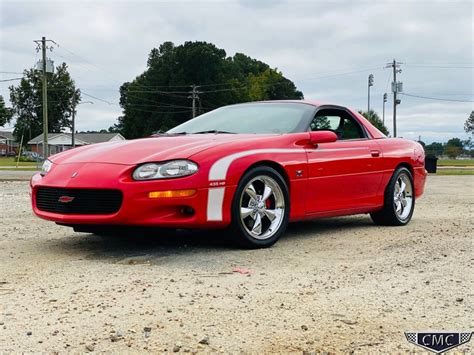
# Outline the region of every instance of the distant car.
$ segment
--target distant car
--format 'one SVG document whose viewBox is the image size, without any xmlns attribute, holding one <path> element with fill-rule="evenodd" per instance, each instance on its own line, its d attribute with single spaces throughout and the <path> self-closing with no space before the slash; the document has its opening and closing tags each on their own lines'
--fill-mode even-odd
<svg viewBox="0 0 474 355">
<path fill-rule="evenodd" d="M 26 156 L 25 157 L 35 161 L 43 161 L 44 159 L 44 157 L 38 153 L 37 152 L 27 151 L 23 151 L 22 154 L 22 156 Z"/>
<path fill-rule="evenodd" d="M 316 218 L 369 213 L 377 225 L 406 225 L 412 217 L 416 198 L 422 195 L 425 182 L 424 151 L 421 145 L 411 140 L 386 137 L 357 112 L 341 106 L 315 103 L 310 101 L 270 101 L 225 106 L 197 117 L 166 132 L 149 138 L 84 146 L 52 156 L 44 163 L 42 171 L 31 179 L 33 212 L 39 217 L 72 227 L 77 231 L 98 232 L 105 226 L 151 226 L 177 228 L 228 228 L 231 236 L 243 246 L 253 248 L 272 246 L 281 236 L 290 222 Z"/>
</svg>

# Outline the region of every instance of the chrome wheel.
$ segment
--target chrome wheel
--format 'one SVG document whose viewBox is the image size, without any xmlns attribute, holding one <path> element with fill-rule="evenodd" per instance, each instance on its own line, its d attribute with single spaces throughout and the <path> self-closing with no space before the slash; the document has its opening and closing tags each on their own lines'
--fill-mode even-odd
<svg viewBox="0 0 474 355">
<path fill-rule="evenodd" d="M 253 238 L 261 240 L 267 239 L 273 236 L 278 230 L 283 220 L 285 209 L 285 201 L 282 189 L 278 183 L 272 178 L 268 176 L 257 176 L 250 181 L 245 187 L 240 198 L 240 217 L 242 224 L 245 229 Z"/>
<path fill-rule="evenodd" d="M 394 194 L 393 203 L 395 212 L 398 218 L 402 221 L 408 218 L 411 212 L 412 207 L 413 203 L 413 189 L 411 181 L 409 177 L 405 174 L 400 174 L 395 184 L 394 190 Z"/>
</svg>

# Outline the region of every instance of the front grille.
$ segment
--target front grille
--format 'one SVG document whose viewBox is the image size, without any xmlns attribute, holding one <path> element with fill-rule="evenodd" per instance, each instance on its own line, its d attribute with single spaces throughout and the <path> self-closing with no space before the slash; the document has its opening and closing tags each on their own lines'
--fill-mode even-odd
<svg viewBox="0 0 474 355">
<path fill-rule="evenodd" d="M 39 210 L 49 212 L 64 214 L 112 214 L 117 212 L 121 206 L 123 197 L 121 191 L 109 189 L 72 189 L 43 187 L 39 187 L 36 193 L 36 205 Z"/>
</svg>

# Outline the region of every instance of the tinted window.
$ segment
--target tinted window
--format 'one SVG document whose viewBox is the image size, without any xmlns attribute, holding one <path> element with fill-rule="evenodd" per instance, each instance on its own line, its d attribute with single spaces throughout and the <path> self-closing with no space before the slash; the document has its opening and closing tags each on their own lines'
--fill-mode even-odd
<svg viewBox="0 0 474 355">
<path fill-rule="evenodd" d="M 344 119 L 343 124 L 343 130 L 342 139 L 353 139 L 362 138 L 360 131 L 360 126 L 359 128 L 353 120 Z"/>
<path fill-rule="evenodd" d="M 363 138 L 365 137 L 359 123 L 348 113 L 346 111 L 331 109 L 324 109 L 317 112 L 310 125 L 310 130 L 314 131 L 323 130 L 329 130 L 335 132 L 337 135 L 339 140 L 354 139 Z"/>
<path fill-rule="evenodd" d="M 235 133 L 286 133 L 304 131 L 310 118 L 314 111 L 314 107 L 306 104 L 292 103 L 260 103 L 256 104 L 246 104 L 227 106 L 220 108 L 204 114 L 182 124 L 168 131 L 168 133 L 178 133 L 182 132 L 191 133 L 213 130 Z"/>
</svg>

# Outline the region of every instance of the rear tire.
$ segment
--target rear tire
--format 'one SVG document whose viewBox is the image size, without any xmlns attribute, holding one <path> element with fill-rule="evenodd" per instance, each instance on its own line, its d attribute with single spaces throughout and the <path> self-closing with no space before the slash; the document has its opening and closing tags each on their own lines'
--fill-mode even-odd
<svg viewBox="0 0 474 355">
<path fill-rule="evenodd" d="M 411 172 L 406 167 L 400 167 L 395 171 L 390 180 L 385 191 L 384 200 L 384 207 L 379 212 L 371 213 L 371 217 L 374 223 L 378 225 L 397 226 L 402 226 L 408 224 L 412 217 L 415 205 L 415 197 L 413 179 Z"/>
<path fill-rule="evenodd" d="M 264 248 L 272 246 L 284 233 L 288 224 L 290 205 L 288 190 L 286 183 L 282 176 L 275 169 L 265 166 L 254 167 L 241 178 L 234 196 L 231 209 L 232 217 L 231 229 L 234 241 L 239 245 L 247 249 Z"/>
</svg>

